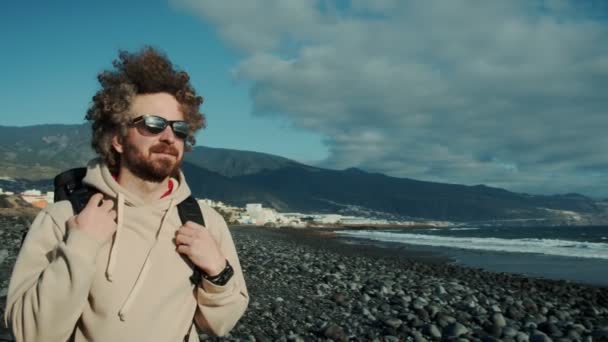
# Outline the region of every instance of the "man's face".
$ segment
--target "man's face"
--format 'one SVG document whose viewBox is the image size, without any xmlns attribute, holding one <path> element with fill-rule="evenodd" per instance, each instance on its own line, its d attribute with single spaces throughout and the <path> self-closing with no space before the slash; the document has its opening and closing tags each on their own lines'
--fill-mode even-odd
<svg viewBox="0 0 608 342">
<path fill-rule="evenodd" d="M 184 147 L 184 140 L 177 137 L 169 125 L 161 132 L 155 135 L 146 130 L 142 121 L 128 128 L 128 133 L 123 141 L 122 164 L 136 176 L 144 180 L 154 182 L 161 182 L 170 176 L 177 173 L 183 159 Z M 177 101 L 172 95 L 165 93 L 136 95 L 131 107 L 132 119 L 144 115 L 155 115 L 168 120 L 183 120 L 184 118 Z"/>
</svg>

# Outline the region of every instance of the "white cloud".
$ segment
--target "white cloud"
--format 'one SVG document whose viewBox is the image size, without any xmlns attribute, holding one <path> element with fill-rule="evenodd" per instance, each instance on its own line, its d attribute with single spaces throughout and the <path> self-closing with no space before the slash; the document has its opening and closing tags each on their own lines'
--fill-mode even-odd
<svg viewBox="0 0 608 342">
<path fill-rule="evenodd" d="M 598 10 L 608 8 L 600 2 L 579 3 L 572 1 L 369 1 L 351 0 L 350 6 L 336 7 L 332 1 L 289 0 L 211 1 L 175 0 L 181 7 L 191 9 L 215 25 L 225 41 L 244 53 L 245 58 L 234 72 L 235 76 L 252 82 L 251 94 L 257 114 L 285 116 L 302 128 L 324 134 L 331 154 L 323 165 L 340 168 L 355 166 L 396 176 L 455 183 L 493 185 L 519 191 L 550 193 L 580 191 L 588 194 L 608 196 L 608 153 L 608 135 L 603 133 L 608 125 L 608 26 L 606 18 L 591 17 Z"/>
</svg>

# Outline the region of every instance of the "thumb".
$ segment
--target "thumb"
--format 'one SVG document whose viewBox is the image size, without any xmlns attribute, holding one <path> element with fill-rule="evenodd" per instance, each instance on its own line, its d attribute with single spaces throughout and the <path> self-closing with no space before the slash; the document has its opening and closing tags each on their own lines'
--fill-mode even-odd
<svg viewBox="0 0 608 342">
<path fill-rule="evenodd" d="M 68 228 L 72 229 L 77 227 L 77 216 L 75 215 L 68 219 L 66 223 Z"/>
<path fill-rule="evenodd" d="M 205 227 L 195 222 L 191 221 L 188 221 L 183 225 L 193 229 L 201 229 L 205 228 Z"/>
<path fill-rule="evenodd" d="M 87 203 L 86 207 L 99 207 L 100 205 L 100 203 L 103 199 L 103 194 L 98 192 L 91 196 L 88 202 Z"/>
</svg>

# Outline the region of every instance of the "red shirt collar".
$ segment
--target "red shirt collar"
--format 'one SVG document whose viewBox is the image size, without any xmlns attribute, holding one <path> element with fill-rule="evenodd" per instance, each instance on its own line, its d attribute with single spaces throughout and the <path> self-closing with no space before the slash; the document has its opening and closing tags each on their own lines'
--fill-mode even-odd
<svg viewBox="0 0 608 342">
<path fill-rule="evenodd" d="M 173 179 L 169 179 L 168 184 L 168 188 L 166 192 L 160 197 L 161 199 L 171 194 L 173 190 L 174 184 L 172 180 Z"/>
<path fill-rule="evenodd" d="M 168 196 L 172 193 L 174 186 L 172 179 L 169 179 L 168 184 L 168 188 L 166 192 L 161 195 L 160 199 L 164 198 Z M 117 174 L 113 174 L 112 176 L 116 182 L 118 182 L 118 178 Z"/>
</svg>

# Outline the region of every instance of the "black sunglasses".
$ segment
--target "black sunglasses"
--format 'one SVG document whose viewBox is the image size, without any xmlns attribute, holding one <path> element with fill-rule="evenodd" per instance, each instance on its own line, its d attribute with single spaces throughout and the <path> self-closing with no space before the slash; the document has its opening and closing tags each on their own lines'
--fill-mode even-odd
<svg viewBox="0 0 608 342">
<path fill-rule="evenodd" d="M 171 126 L 175 136 L 181 139 L 187 139 L 189 131 L 189 126 L 188 122 L 181 120 L 167 120 L 162 117 L 154 115 L 142 115 L 131 120 L 130 124 L 134 125 L 140 122 L 143 122 L 143 127 L 150 133 L 155 134 L 159 134 L 165 130 L 167 126 Z"/>
</svg>

